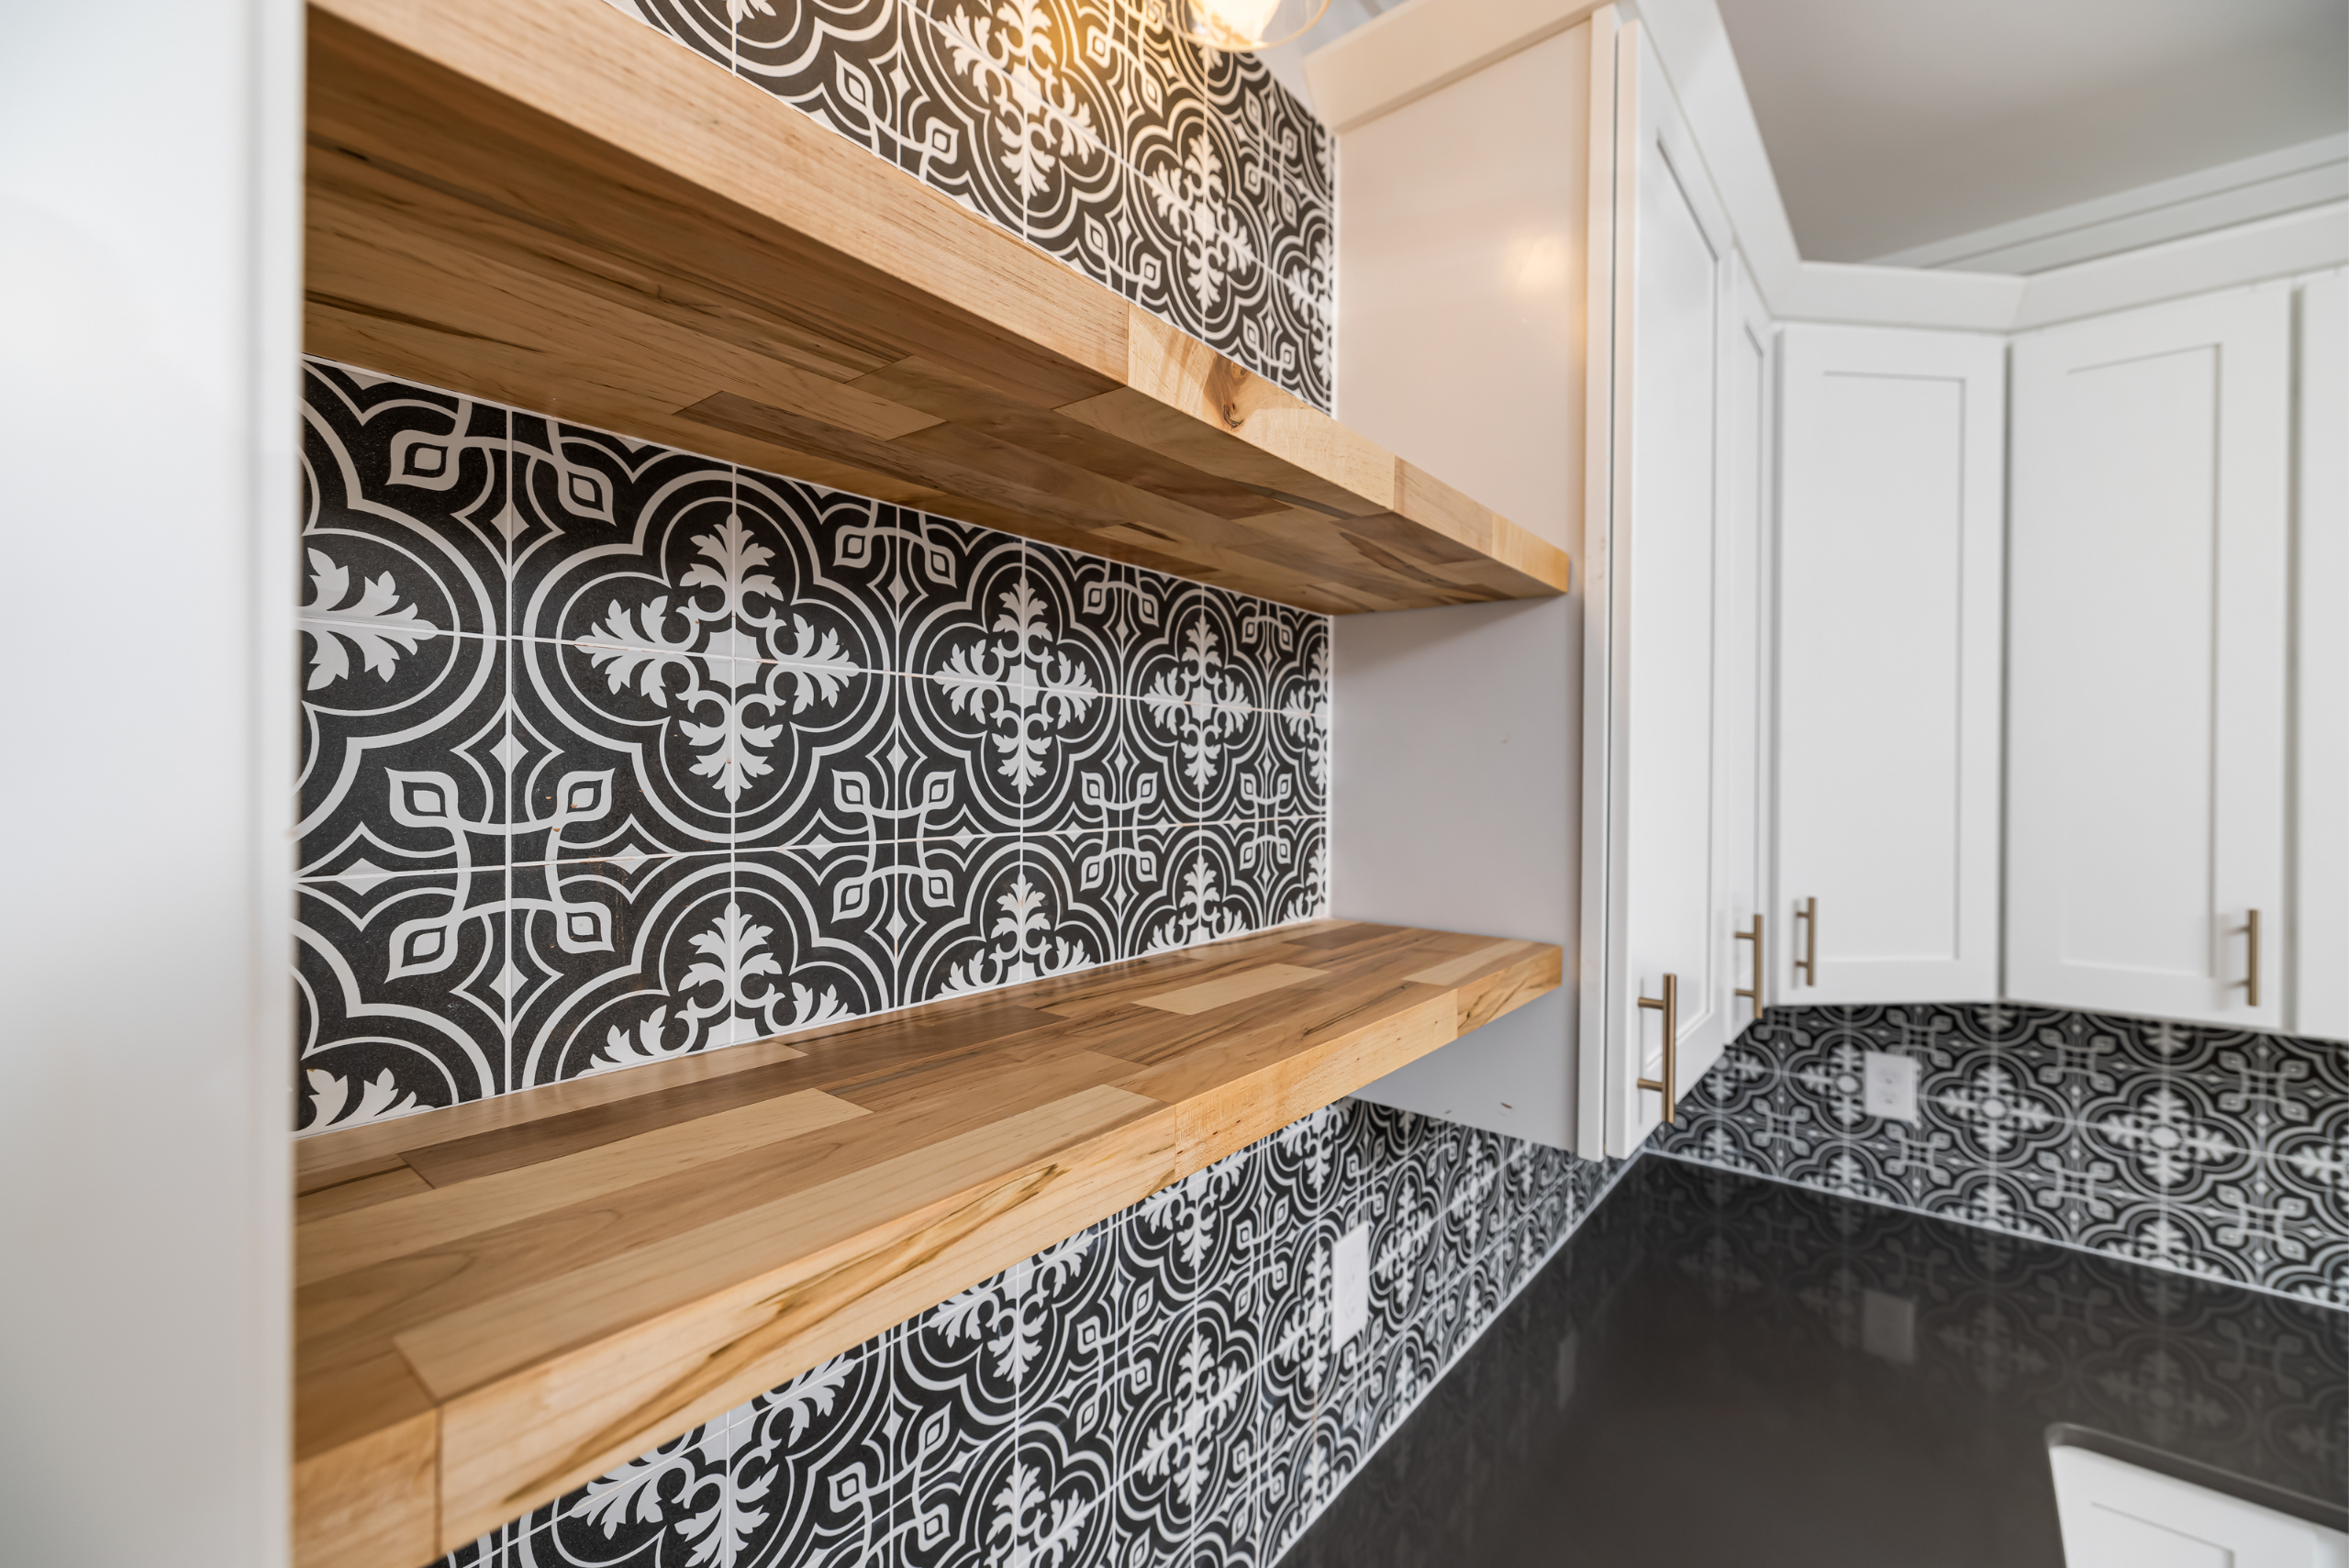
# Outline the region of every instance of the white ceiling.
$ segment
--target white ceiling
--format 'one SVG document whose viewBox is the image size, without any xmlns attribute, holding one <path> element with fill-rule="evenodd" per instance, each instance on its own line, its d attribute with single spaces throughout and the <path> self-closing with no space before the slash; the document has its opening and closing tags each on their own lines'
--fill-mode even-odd
<svg viewBox="0 0 2349 1568">
<path fill-rule="evenodd" d="M 1863 261 L 2332 134 L 2349 128 L 2349 0 L 1718 0 L 1801 252 L 1813 261 Z"/>
</svg>

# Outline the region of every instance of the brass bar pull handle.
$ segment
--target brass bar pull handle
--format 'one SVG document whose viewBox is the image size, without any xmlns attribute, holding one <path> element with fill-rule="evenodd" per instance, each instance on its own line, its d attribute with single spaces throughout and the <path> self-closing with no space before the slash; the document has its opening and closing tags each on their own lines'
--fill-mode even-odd
<svg viewBox="0 0 2349 1568">
<path fill-rule="evenodd" d="M 1669 1126 L 1675 1123 L 1675 1084 L 1676 1065 L 1677 997 L 1676 974 L 1667 973 L 1663 976 L 1664 995 L 1660 998 L 1638 997 L 1639 1008 L 1662 1011 L 1663 1016 L 1664 1045 L 1661 1080 L 1642 1078 L 1637 1081 L 1638 1089 L 1657 1091 L 1663 1099 L 1663 1122 Z"/>
<path fill-rule="evenodd" d="M 1817 899 L 1813 896 L 1806 898 L 1795 910 L 1794 918 L 1804 926 L 1802 956 L 1794 959 L 1792 967 L 1802 974 L 1802 984 L 1807 986 L 1816 986 Z"/>
<path fill-rule="evenodd" d="M 2229 989 L 2240 987 L 2246 990 L 2246 1001 L 2249 1007 L 2257 1008 L 2261 1004 L 2260 985 L 2262 960 L 2261 935 L 2261 912 L 2254 907 L 2247 911 L 2246 925 L 2240 929 L 2247 943 L 2247 972 L 2243 980 L 2229 984 Z"/>
<path fill-rule="evenodd" d="M 1750 999 L 1752 1011 L 1750 1016 L 1757 1020 L 1762 1014 L 1765 969 L 1764 917 L 1758 911 L 1752 917 L 1751 929 L 1733 932 L 1733 940 L 1749 941 L 1753 944 L 1751 964 L 1751 989 L 1742 988 L 1733 991 L 1733 996 Z"/>
</svg>

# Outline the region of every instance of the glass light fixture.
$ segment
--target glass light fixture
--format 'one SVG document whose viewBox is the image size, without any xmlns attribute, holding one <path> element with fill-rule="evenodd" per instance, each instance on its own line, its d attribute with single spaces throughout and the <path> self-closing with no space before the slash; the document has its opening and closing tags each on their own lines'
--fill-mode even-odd
<svg viewBox="0 0 2349 1568">
<path fill-rule="evenodd" d="M 1174 30 L 1197 44 L 1225 52 L 1250 52 L 1290 42 L 1316 25 L 1327 8 L 1330 0 L 1165 0 Z"/>
</svg>

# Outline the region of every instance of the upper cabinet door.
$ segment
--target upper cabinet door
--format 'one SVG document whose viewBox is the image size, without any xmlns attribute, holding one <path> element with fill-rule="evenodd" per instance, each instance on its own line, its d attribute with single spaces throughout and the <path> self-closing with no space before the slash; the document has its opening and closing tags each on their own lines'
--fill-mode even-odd
<svg viewBox="0 0 2349 1568">
<path fill-rule="evenodd" d="M 2298 529 L 2297 806 L 2296 934 L 2293 1011 L 2288 1026 L 2299 1034 L 2349 1040 L 2349 272 L 2336 271 L 2304 282 L 2299 303 Z"/>
<path fill-rule="evenodd" d="M 1609 340 L 1612 352 L 1607 505 L 1586 518 L 1585 950 L 1584 1042 L 1605 1041 L 1607 1148 L 1628 1153 L 1664 1116 L 1667 1095 L 1684 1092 L 1732 1034 L 1723 822 L 1733 811 L 1722 796 L 1734 779 L 1721 661 L 1751 669 L 1751 646 L 1739 658 L 1723 648 L 1722 610 L 1741 591 L 1720 484 L 1720 413 L 1730 247 L 1727 222 L 1665 78 L 1632 23 L 1617 32 Z"/>
<path fill-rule="evenodd" d="M 1993 1000 L 1998 994 L 2004 340 L 1995 336 L 1868 328 L 1796 326 L 1784 332 L 1776 673 L 1775 999 L 1787 1004 Z"/>
<path fill-rule="evenodd" d="M 2286 891 L 2288 584 L 2291 290 L 2278 283 L 2024 336 L 2014 346 L 2007 985 L 2018 1001 L 2274 1027 L 2284 1019 L 2278 961 L 2292 949 Z"/>
</svg>

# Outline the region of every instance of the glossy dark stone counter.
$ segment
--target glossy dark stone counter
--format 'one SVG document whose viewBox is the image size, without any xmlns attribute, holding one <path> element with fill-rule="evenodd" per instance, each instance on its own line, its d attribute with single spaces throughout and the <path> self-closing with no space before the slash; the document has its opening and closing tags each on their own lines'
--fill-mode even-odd
<svg viewBox="0 0 2349 1568">
<path fill-rule="evenodd" d="M 2211 1467 L 2199 1477 L 2342 1528 L 2349 1493 L 2349 1313 L 1659 1158 L 1634 1170 L 1282 1560 L 1286 1568 L 1587 1563 L 1592 1568 L 2063 1568 L 2047 1444 L 2051 1427 L 2079 1429 L 2147 1462 Z"/>
</svg>

